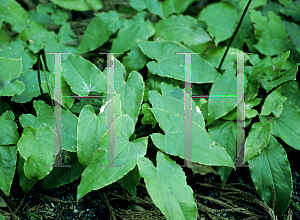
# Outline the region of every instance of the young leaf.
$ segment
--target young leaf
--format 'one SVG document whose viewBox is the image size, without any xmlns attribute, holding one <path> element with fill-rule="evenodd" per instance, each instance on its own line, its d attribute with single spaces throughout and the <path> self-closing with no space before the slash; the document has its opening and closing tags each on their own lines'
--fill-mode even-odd
<svg viewBox="0 0 300 220">
<path fill-rule="evenodd" d="M 23 114 L 19 117 L 21 126 L 24 128 L 27 126 L 31 126 L 32 128 L 37 129 L 42 125 L 45 124 L 54 129 L 54 114 L 53 109 L 49 105 L 44 102 L 40 100 L 38 101 L 34 100 L 33 105 L 37 115 L 37 118 L 31 114 Z M 74 152 L 76 151 L 77 144 L 76 143 L 76 131 L 78 119 L 76 115 L 67 110 L 62 109 L 62 149 Z"/>
<path fill-rule="evenodd" d="M 274 136 L 279 137 L 287 144 L 292 147 L 300 151 L 300 111 L 298 107 L 288 101 L 285 101 L 283 105 L 283 110 L 279 118 L 275 118 L 269 117 L 259 116 L 261 122 L 262 121 L 265 125 L 267 123 L 271 123 L 272 124 L 271 128 L 271 132 Z"/>
<path fill-rule="evenodd" d="M 62 61 L 62 67 L 63 69 L 62 74 L 67 83 L 70 85 L 73 92 L 81 96 L 87 96 L 92 91 L 96 91 L 100 93 L 102 92 L 106 92 L 106 78 L 96 66 L 87 60 L 79 56 L 69 55 L 66 59 Z"/>
<path fill-rule="evenodd" d="M 138 11 L 143 11 L 141 10 L 147 9 L 153 14 L 160 16 L 161 18 L 165 18 L 164 17 L 162 13 L 162 3 L 157 0 L 129 0 L 129 2 L 132 7 L 133 8 Z"/>
<path fill-rule="evenodd" d="M 197 207 L 193 197 L 193 192 L 190 186 L 186 182 L 186 178 L 181 168 L 165 154 L 159 151 L 158 151 L 156 160 L 157 162 L 157 167 L 154 167 L 151 161 L 144 157 L 138 157 L 138 165 L 140 173 L 140 176 L 144 178 L 146 185 L 147 190 L 152 200 L 156 206 L 160 209 L 167 219 L 197 219 Z"/>
<path fill-rule="evenodd" d="M 208 101 L 208 115 L 207 124 L 209 124 L 216 119 L 217 119 L 225 115 L 229 112 L 234 109 L 241 100 L 237 100 L 236 96 L 237 84 L 237 79 L 235 75 L 235 70 L 233 69 L 229 69 L 217 78 L 212 87 Z"/>
<path fill-rule="evenodd" d="M 158 62 L 152 61 L 148 62 L 147 65 L 149 71 L 160 76 L 165 77 L 173 78 L 178 80 L 185 81 L 185 74 L 184 70 L 185 66 L 184 61 L 184 54 L 176 54 L 176 52 L 184 52 L 188 53 L 192 51 L 178 43 L 174 42 L 157 42 L 137 41 L 137 42 L 143 53 L 147 55 L 148 57 L 156 60 Z M 215 78 L 219 75 L 213 66 L 195 53 L 192 57 L 192 73 L 193 71 L 192 79 L 192 83 L 209 83 L 214 82 Z"/>
<path fill-rule="evenodd" d="M 135 45 L 131 50 L 126 57 L 123 58 L 122 63 L 125 67 L 127 72 L 130 73 L 133 71 L 138 71 L 142 69 L 146 64 L 149 59 L 146 55 L 144 55 L 138 46 L 139 45 Z"/>
<path fill-rule="evenodd" d="M 133 120 L 134 124 L 136 124 L 141 106 L 142 101 L 144 92 L 144 85 L 143 78 L 140 73 L 139 73 L 135 71 L 130 73 L 128 77 L 126 77 L 126 71 L 124 65 L 115 58 L 114 57 L 115 69 L 115 89 L 116 93 L 122 95 L 120 96 L 121 104 L 121 109 L 123 114 L 128 114 L 131 118 Z M 107 69 L 105 69 L 103 73 L 106 77 L 107 75 Z"/>
<path fill-rule="evenodd" d="M 89 192 L 93 190 L 96 190 L 108 185 L 118 180 L 128 173 L 128 172 L 134 168 L 137 162 L 138 156 L 145 156 L 148 139 L 148 137 L 139 138 L 133 141 L 129 141 L 130 136 L 134 133 L 134 124 L 130 116 L 126 115 L 121 115 L 115 119 L 115 146 L 114 163 L 107 164 L 106 148 L 112 146 L 107 146 L 107 138 L 104 134 L 100 141 L 98 150 L 93 154 L 89 164 L 84 171 L 81 178 L 81 181 L 78 187 L 77 196 L 77 201 Z M 112 127 L 108 128 L 112 130 Z"/>
<path fill-rule="evenodd" d="M 285 96 L 281 95 L 277 88 L 276 90 L 269 94 L 266 98 L 261 111 L 261 115 L 268 115 L 272 113 L 274 114 L 277 119 L 281 114 L 283 110 L 283 104 L 286 100 L 287 99 Z"/>
<path fill-rule="evenodd" d="M 145 21 L 144 21 L 146 14 L 146 12 L 140 12 L 136 15 L 130 20 L 125 23 L 119 31 L 117 37 L 113 42 L 111 51 L 113 52 L 122 53 L 127 51 L 133 48 L 136 43 L 135 39 L 147 40 L 150 37 L 155 33 L 155 29 L 153 25 L 149 20 Z"/>
<path fill-rule="evenodd" d="M 245 162 L 258 155 L 262 152 L 263 149 L 267 147 L 270 137 L 271 132 L 271 128 L 270 124 L 264 124 L 260 122 L 256 122 L 258 123 L 254 123 L 248 136 L 245 143 Z"/>
<path fill-rule="evenodd" d="M 120 18 L 120 14 L 114 11 L 110 11 L 108 12 L 104 12 L 100 13 L 95 17 L 91 20 L 87 28 L 84 33 L 84 34 L 77 51 L 76 54 L 82 54 L 92 50 L 96 49 L 105 43 L 108 39 L 110 35 L 116 31 L 124 24 L 125 20 L 124 18 Z"/>
<path fill-rule="evenodd" d="M 164 131 L 165 135 L 159 133 L 151 134 L 150 136 L 154 144 L 160 149 L 169 154 L 178 156 L 185 159 L 189 159 L 184 157 L 184 91 L 176 87 L 163 83 L 161 83 L 162 94 L 160 94 L 154 90 L 149 92 L 149 98 L 153 108 L 150 108 L 163 131 Z M 219 144 L 213 141 L 213 140 L 205 129 L 205 126 L 202 114 L 200 116 L 196 111 L 196 107 L 193 101 L 192 104 L 192 126 L 193 134 L 192 151 L 193 153 L 191 161 L 200 163 L 206 165 L 216 165 L 218 166 L 233 165 L 232 161 L 224 148 Z M 187 94 L 186 98 L 190 98 Z"/>
<path fill-rule="evenodd" d="M 197 20 L 190 16 L 186 15 L 174 15 L 166 19 L 162 20 L 161 20 L 155 24 L 156 31 L 155 36 L 156 37 L 161 37 L 166 40 L 169 41 L 175 41 L 189 45 L 196 45 L 205 43 L 211 41 L 211 39 L 207 33 L 201 28 L 196 26 L 197 22 Z"/>
<path fill-rule="evenodd" d="M 85 167 L 87 167 L 93 155 L 98 148 L 98 144 L 103 135 L 106 133 L 107 113 L 107 108 L 104 108 L 104 112 L 96 115 L 91 105 L 86 105 L 80 113 L 78 122 L 77 133 L 78 157 L 81 164 Z M 120 95 L 115 96 L 114 112 L 116 117 L 121 116 Z"/>
</svg>

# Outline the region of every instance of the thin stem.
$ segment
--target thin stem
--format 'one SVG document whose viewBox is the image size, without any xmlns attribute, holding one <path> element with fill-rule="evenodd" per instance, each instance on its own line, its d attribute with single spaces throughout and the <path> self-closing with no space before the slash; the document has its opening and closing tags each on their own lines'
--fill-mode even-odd
<svg viewBox="0 0 300 220">
<path fill-rule="evenodd" d="M 110 0 L 107 0 L 107 1 L 112 9 L 112 10 L 117 11 L 116 9 Z"/>
<path fill-rule="evenodd" d="M 27 109 L 25 107 L 20 101 L 17 96 L 16 94 L 15 96 L 19 102 L 19 104 L 21 104 L 23 108 L 28 112 L 26 113 L 29 113 Z"/>
<path fill-rule="evenodd" d="M 253 0 L 249 0 L 247 5 L 246 8 L 245 8 L 241 18 L 235 31 L 229 43 L 223 56 L 219 66 L 218 68 L 218 72 L 220 72 L 221 68 L 222 65 L 224 61 L 230 47 L 240 27 L 244 17 L 252 1 Z"/>
<path fill-rule="evenodd" d="M 41 85 L 40 70 L 40 58 L 38 55 L 37 67 L 38 79 L 40 92 L 41 94 L 41 99 L 43 99 L 43 93 Z"/>
</svg>

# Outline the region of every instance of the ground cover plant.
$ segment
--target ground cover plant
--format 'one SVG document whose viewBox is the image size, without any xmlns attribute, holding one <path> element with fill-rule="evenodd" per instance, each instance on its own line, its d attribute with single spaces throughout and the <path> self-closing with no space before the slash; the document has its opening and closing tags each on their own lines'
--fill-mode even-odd
<svg viewBox="0 0 300 220">
<path fill-rule="evenodd" d="M 297 199 L 292 198 L 293 178 L 287 151 L 299 155 L 300 145 L 300 96 L 298 71 L 300 47 L 299 37 L 300 1 L 284 0 L 275 1 L 257 0 L 249 1 L 225 0 L 221 1 L 139 0 L 118 1 L 114 0 L 75 0 L 27 1 L 1 0 L 0 5 L 0 155 L 0 188 L 7 198 L 13 190 L 13 181 L 18 175 L 18 183 L 25 194 L 38 185 L 41 190 L 48 190 L 77 181 L 76 194 L 77 201 L 100 189 L 117 184 L 128 192 L 132 198 L 137 198 L 137 186 L 143 182 L 153 203 L 166 219 L 200 219 L 198 211 L 201 206 L 194 194 L 194 190 L 187 182 L 189 169 L 181 166 L 186 158 L 188 165 L 194 173 L 218 175 L 223 190 L 230 175 L 238 169 L 248 169 L 257 193 L 272 218 L 283 217 L 291 203 L 300 211 Z M 235 167 L 237 159 L 237 143 L 242 144 L 238 132 L 244 131 L 244 163 L 248 168 Z M 190 123 L 192 130 L 192 142 L 186 138 L 186 120 Z M 237 114 L 243 110 L 243 127 L 238 127 Z M 114 138 L 113 161 L 109 160 L 110 156 L 111 134 Z M 192 158 L 186 156 L 185 148 L 187 141 L 192 150 Z M 187 118 L 187 104 L 190 99 L 191 119 Z M 57 158 L 70 167 L 57 166 Z M 187 55 L 192 53 L 191 64 L 187 64 Z M 187 91 L 187 85 L 192 85 L 192 91 Z M 241 63 L 238 54 L 244 54 Z M 241 88 L 244 96 L 237 95 Z M 212 212 L 208 218 L 217 217 Z M 202 167 L 190 167 L 194 163 Z M 242 84 L 239 78 L 243 72 Z M 188 68 L 192 71 L 187 75 Z M 227 207 L 226 212 L 233 208 Z"/>
</svg>

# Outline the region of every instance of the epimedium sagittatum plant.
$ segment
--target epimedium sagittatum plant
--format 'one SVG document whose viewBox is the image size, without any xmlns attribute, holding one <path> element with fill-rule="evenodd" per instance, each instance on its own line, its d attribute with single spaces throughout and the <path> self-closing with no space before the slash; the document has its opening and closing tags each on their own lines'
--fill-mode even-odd
<svg viewBox="0 0 300 220">
<path fill-rule="evenodd" d="M 171 159 L 170 155 L 185 159 L 184 148 L 185 98 L 191 98 L 193 138 L 192 146 L 193 162 L 208 166 L 215 166 L 224 186 L 235 165 L 237 133 L 236 114 L 238 102 L 245 102 L 245 163 L 249 166 L 250 174 L 258 194 L 267 205 L 272 206 L 272 191 L 275 191 L 275 213 L 280 216 L 285 212 L 291 200 L 292 188 L 292 175 L 286 152 L 279 139 L 292 148 L 300 151 L 300 90 L 296 77 L 298 70 L 300 46 L 298 39 L 300 29 L 298 24 L 300 17 L 294 11 L 300 10 L 299 1 L 279 1 L 275 5 L 263 0 L 244 1 L 229 0 L 206 4 L 196 16 L 184 15 L 185 10 L 197 1 L 166 0 L 162 2 L 155 0 L 129 0 L 127 9 L 102 11 L 103 4 L 100 0 L 90 1 L 79 0 L 75 2 L 53 0 L 48 4 L 28 12 L 15 0 L 0 1 L 0 24 L 4 23 L 17 33 L 17 38 L 10 38 L 5 29 L 1 29 L 0 49 L 0 93 L 1 97 L 0 120 L 0 189 L 9 196 L 14 175 L 17 170 L 22 190 L 27 193 L 40 179 L 42 190 L 67 184 L 81 177 L 77 192 L 78 200 L 87 194 L 117 181 L 123 187 L 132 195 L 136 197 L 136 188 L 142 176 L 151 199 L 167 219 L 197 219 L 197 208 L 191 187 L 187 185 L 185 173 L 177 163 Z M 106 98 L 107 88 L 108 68 L 102 69 L 83 57 L 91 51 L 104 52 L 116 53 L 113 58 L 114 78 L 114 164 L 107 164 L 107 134 L 112 127 L 107 126 L 108 102 Z M 94 12 L 94 18 L 89 21 L 82 37 L 78 38 L 68 21 L 68 10 Z M 232 96 L 237 94 L 237 55 L 232 53 L 243 53 L 245 47 L 251 54 L 244 55 L 244 99 L 213 97 L 218 95 Z M 192 92 L 193 96 L 210 95 L 205 98 L 191 97 L 185 90 L 185 58 L 180 53 L 200 53 L 192 55 Z M 60 53 L 62 66 L 61 87 L 62 100 L 55 99 L 55 73 L 54 56 L 51 52 Z M 135 138 L 135 129 L 140 117 L 142 124 L 149 124 L 162 130 L 143 137 Z M 64 156 L 64 163 L 72 167 L 52 167 L 59 151 L 52 147 L 59 142 Z M 34 111 L 21 114 L 11 107 L 13 103 L 32 103 Z M 150 139 L 157 148 L 156 167 L 146 155 Z M 61 135 L 57 134 L 54 105 L 61 103 Z M 48 24 L 60 25 L 57 33 L 46 28 Z M 88 96 L 103 97 L 87 99 Z"/>
</svg>

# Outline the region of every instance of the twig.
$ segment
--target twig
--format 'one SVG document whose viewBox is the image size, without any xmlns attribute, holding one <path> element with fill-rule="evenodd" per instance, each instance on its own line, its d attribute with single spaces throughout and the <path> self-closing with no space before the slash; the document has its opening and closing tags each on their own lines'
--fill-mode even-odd
<svg viewBox="0 0 300 220">
<path fill-rule="evenodd" d="M 235 31 L 229 43 L 223 56 L 219 66 L 218 68 L 218 72 L 220 72 L 221 68 L 222 65 L 224 61 L 230 47 L 240 27 L 244 17 L 252 1 L 253 0 L 249 0 L 247 5 L 246 8 L 245 8 L 241 18 Z"/>
<path fill-rule="evenodd" d="M 19 102 L 19 104 L 21 104 L 23 108 L 28 112 L 26 113 L 29 113 L 27 109 L 25 108 L 16 95 L 15 96 Z"/>
</svg>

